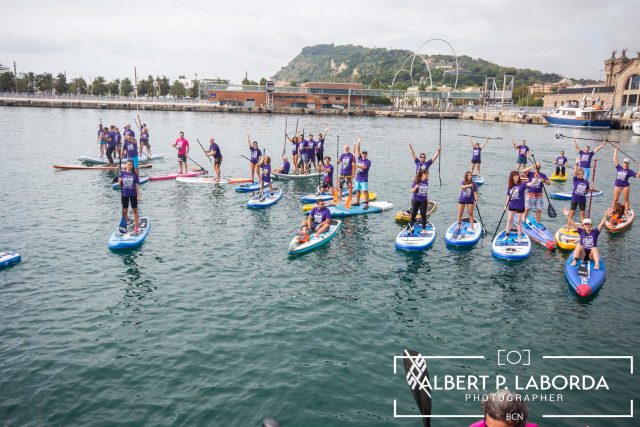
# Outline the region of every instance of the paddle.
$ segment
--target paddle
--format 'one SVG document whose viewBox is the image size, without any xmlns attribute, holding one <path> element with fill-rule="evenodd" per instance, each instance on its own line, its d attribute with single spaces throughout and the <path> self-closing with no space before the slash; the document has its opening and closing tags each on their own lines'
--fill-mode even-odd
<svg viewBox="0 0 640 427">
<path fill-rule="evenodd" d="M 496 140 L 500 140 L 504 138 L 500 137 L 488 137 L 471 135 L 463 134 L 458 134 L 458 136 L 468 137 L 481 139 Z"/>
<path fill-rule="evenodd" d="M 597 163 L 597 159 L 595 159 L 594 162 L 593 174 L 592 179 L 592 186 L 591 190 L 595 189 L 595 178 Z M 590 191 L 589 205 L 588 210 L 587 217 L 590 218 L 590 214 L 592 201 L 593 197 L 593 191 Z"/>
<path fill-rule="evenodd" d="M 350 209 L 352 204 L 353 181 L 355 174 L 356 164 L 354 160 L 351 166 L 352 170 L 348 188 L 348 197 L 345 203 L 345 205 L 346 209 Z M 354 150 L 355 152 L 355 148 L 354 146 Z"/>
<path fill-rule="evenodd" d="M 546 160 L 544 160 L 542 161 L 556 166 L 560 166 L 557 163 Z M 568 165 L 567 163 L 564 167 L 570 169 L 574 169 L 573 167 Z"/>
<path fill-rule="evenodd" d="M 288 116 L 285 116 L 285 124 L 284 141 L 282 155 L 283 157 L 286 153 L 287 133 L 287 122 Z"/>
<path fill-rule="evenodd" d="M 479 208 L 479 205 L 477 199 L 475 205 L 477 211 L 481 226 L 482 226 L 482 237 L 486 236 L 487 232 L 483 222 Z"/>
<path fill-rule="evenodd" d="M 403 364 L 407 382 L 411 390 L 411 392 L 423 418 L 423 427 L 430 427 L 430 417 L 432 409 L 432 387 L 429 378 L 428 366 L 424 357 L 419 353 L 414 350 L 409 349 L 405 349 L 403 353 Z"/>
<path fill-rule="evenodd" d="M 191 161 L 203 171 L 205 172 L 205 174 L 209 172 L 205 169 L 191 158 L 189 155 L 186 155 L 187 159 L 189 159 Z M 173 147 L 176 149 L 177 151 L 177 147 Z M 188 173 L 188 170 L 187 171 Z"/>
<path fill-rule="evenodd" d="M 340 165 L 338 161 L 339 151 L 339 135 L 337 136 L 336 149 L 336 163 L 338 167 L 334 171 L 336 175 L 336 183 L 334 187 L 333 197 L 333 201 L 334 205 L 337 205 L 338 203 L 339 196 L 340 192 L 339 185 L 339 171 Z"/>
<path fill-rule="evenodd" d="M 542 188 L 546 197 L 548 204 L 548 216 L 551 218 L 556 218 L 557 214 L 551 203 L 548 195 L 546 190 L 544 182 L 542 184 Z M 531 157 L 538 173 L 540 173 L 540 171 L 537 163 L 533 154 L 531 154 Z"/>
<path fill-rule="evenodd" d="M 512 191 L 509 195 L 509 197 L 503 209 L 503 212 L 497 226 L 493 236 L 491 240 L 493 242 L 497 234 L 499 228 L 506 212 L 507 208 L 508 205 L 511 200 L 512 196 L 513 196 L 513 192 Z"/>
<path fill-rule="evenodd" d="M 214 167 L 212 158 L 207 153 L 207 152 L 197 137 L 196 139 L 197 141 L 204 153 L 206 158 L 208 158 L 210 161 L 212 168 Z"/>
<path fill-rule="evenodd" d="M 596 141 L 600 142 L 602 141 L 601 137 L 600 139 L 593 138 L 575 137 L 568 136 L 561 134 L 556 134 L 555 137 L 557 139 L 565 139 L 567 138 L 572 139 L 583 140 L 592 141 Z M 619 141 L 608 141 L 606 142 L 613 143 L 619 143 Z"/>
<path fill-rule="evenodd" d="M 442 117 L 440 114 L 439 121 L 439 147 L 440 149 L 438 161 L 438 172 L 439 182 L 440 188 L 442 185 L 441 176 L 440 171 L 441 173 L 441 156 L 442 158 L 441 150 L 441 146 L 442 146 L 441 142 L 442 126 L 441 127 L 442 121 Z"/>
<path fill-rule="evenodd" d="M 624 155 L 636 164 L 639 165 L 640 165 L 637 161 L 630 156 L 619 148 L 619 147 L 613 144 L 614 143 L 618 144 L 620 142 L 614 141 L 610 141 L 606 140 L 604 141 L 610 144 Z"/>
</svg>

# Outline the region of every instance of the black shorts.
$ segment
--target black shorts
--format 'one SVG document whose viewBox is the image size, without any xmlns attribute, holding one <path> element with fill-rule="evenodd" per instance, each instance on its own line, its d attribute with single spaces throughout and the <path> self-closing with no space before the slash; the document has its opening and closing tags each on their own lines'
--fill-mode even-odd
<svg viewBox="0 0 640 427">
<path fill-rule="evenodd" d="M 316 157 L 318 162 L 322 162 L 323 160 L 324 155 L 323 154 L 323 150 L 320 150 L 316 152 Z"/>
<path fill-rule="evenodd" d="M 342 188 L 350 183 L 352 179 L 351 176 L 340 176 L 339 183 L 339 187 Z"/>
<path fill-rule="evenodd" d="M 511 209 L 510 207 L 509 211 L 519 213 L 524 213 L 525 209 L 524 208 L 520 209 Z"/>
<path fill-rule="evenodd" d="M 218 158 L 214 158 L 214 163 L 216 166 L 220 166 L 222 162 L 222 157 Z"/>
<path fill-rule="evenodd" d="M 579 207 L 580 212 L 581 211 L 585 211 L 586 206 L 586 202 L 579 202 L 571 200 L 570 210 L 576 211 L 576 207 Z"/>
<path fill-rule="evenodd" d="M 187 162 L 187 158 L 186 155 L 178 155 L 178 162 L 180 163 L 184 163 L 182 162 L 186 163 Z"/>
<path fill-rule="evenodd" d="M 140 141 L 141 145 L 151 148 L 150 147 L 150 143 L 147 141 L 142 140 Z"/>
<path fill-rule="evenodd" d="M 476 203 L 474 202 L 465 202 L 459 201 L 458 204 L 465 205 L 473 205 Z"/>
<path fill-rule="evenodd" d="M 481 164 L 481 160 L 472 160 L 471 163 L 474 164 Z"/>
<path fill-rule="evenodd" d="M 137 209 L 137 197 L 134 196 L 130 197 L 121 196 L 122 207 L 127 210 L 129 206 L 129 202 L 131 202 L 131 206 L 133 209 Z"/>
<path fill-rule="evenodd" d="M 590 260 L 590 256 L 591 252 L 592 249 L 585 249 L 583 248 L 585 252 L 585 258 L 586 260 Z"/>
</svg>

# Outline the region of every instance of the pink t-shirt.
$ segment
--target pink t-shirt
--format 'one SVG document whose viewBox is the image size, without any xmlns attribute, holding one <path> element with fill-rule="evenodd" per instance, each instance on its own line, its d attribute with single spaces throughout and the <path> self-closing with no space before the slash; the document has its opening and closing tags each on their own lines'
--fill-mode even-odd
<svg viewBox="0 0 640 427">
<path fill-rule="evenodd" d="M 187 153 L 187 148 L 189 147 L 189 143 L 186 139 L 182 138 L 178 138 L 175 143 L 178 150 L 178 155 L 186 155 Z"/>
</svg>

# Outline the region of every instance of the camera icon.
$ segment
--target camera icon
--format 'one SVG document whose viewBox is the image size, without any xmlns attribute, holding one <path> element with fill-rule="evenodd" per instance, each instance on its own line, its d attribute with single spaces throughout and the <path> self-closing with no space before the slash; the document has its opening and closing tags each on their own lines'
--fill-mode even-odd
<svg viewBox="0 0 640 427">
<path fill-rule="evenodd" d="M 530 366 L 530 349 L 512 350 L 498 349 L 498 366 L 515 365 Z"/>
</svg>

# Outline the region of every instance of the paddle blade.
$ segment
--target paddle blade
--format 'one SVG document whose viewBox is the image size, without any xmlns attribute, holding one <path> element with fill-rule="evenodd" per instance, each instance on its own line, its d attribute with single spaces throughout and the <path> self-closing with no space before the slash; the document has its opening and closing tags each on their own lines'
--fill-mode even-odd
<svg viewBox="0 0 640 427">
<path fill-rule="evenodd" d="M 403 353 L 404 356 L 403 363 L 407 381 L 417 405 L 420 411 L 421 415 L 431 415 L 432 407 L 432 388 L 430 383 L 428 369 L 425 358 L 419 353 L 410 349 L 405 349 Z M 423 418 L 423 427 L 430 427 L 430 418 Z"/>
<path fill-rule="evenodd" d="M 350 209 L 351 208 L 352 200 L 352 184 L 350 183 L 348 188 L 349 192 L 348 196 L 347 194 L 347 199 L 345 205 L 346 209 Z"/>
<path fill-rule="evenodd" d="M 339 196 L 339 190 L 337 188 L 333 188 L 333 203 L 335 206 L 338 202 Z"/>
<path fill-rule="evenodd" d="M 119 225 L 118 229 L 120 233 L 125 234 L 127 231 L 127 224 L 126 220 L 124 216 L 122 216 Z"/>
<path fill-rule="evenodd" d="M 556 218 L 557 216 L 557 214 L 555 210 L 551 204 L 549 202 L 548 209 L 548 216 L 551 218 Z"/>
</svg>

